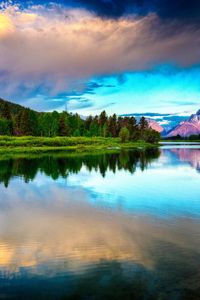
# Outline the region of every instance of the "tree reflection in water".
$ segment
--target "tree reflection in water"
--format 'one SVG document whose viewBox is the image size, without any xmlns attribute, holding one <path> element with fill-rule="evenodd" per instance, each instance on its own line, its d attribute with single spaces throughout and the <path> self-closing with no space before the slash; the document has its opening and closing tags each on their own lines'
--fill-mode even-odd
<svg viewBox="0 0 200 300">
<path fill-rule="evenodd" d="M 12 177 L 19 176 L 23 178 L 26 183 L 33 180 L 36 176 L 38 172 L 41 172 L 55 180 L 60 177 L 67 178 L 68 174 L 74 173 L 78 173 L 84 165 L 89 171 L 95 170 L 101 173 L 104 178 L 108 170 L 114 173 L 118 170 L 124 169 L 131 173 L 135 172 L 137 166 L 139 166 L 141 170 L 144 170 L 152 160 L 158 158 L 160 152 L 156 147 L 151 149 L 145 150 L 123 151 L 114 153 L 94 154 L 65 155 L 61 153 L 62 154 L 49 155 L 30 157 L 14 158 L 6 160 L 0 160 L 0 182 L 4 184 L 7 188 Z"/>
</svg>

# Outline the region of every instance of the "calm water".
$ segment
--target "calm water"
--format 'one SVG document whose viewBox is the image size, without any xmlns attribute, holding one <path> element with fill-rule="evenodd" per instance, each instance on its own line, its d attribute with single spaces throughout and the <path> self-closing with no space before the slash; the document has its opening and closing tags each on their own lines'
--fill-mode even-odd
<svg viewBox="0 0 200 300">
<path fill-rule="evenodd" d="M 200 146 L 166 146 L 160 150 L 142 151 L 123 151 L 119 153 L 75 156 L 56 154 L 52 156 L 15 158 L 0 160 L 0 299 L 92 299 L 118 299 L 122 300 L 131 299 L 186 300 L 200 299 Z"/>
</svg>

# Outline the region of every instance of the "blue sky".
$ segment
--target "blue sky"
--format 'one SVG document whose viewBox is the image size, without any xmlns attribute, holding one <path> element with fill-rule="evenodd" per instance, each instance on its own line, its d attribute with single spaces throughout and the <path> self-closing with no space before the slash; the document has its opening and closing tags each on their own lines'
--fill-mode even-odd
<svg viewBox="0 0 200 300">
<path fill-rule="evenodd" d="M 1 97 L 34 109 L 40 111 L 62 110 L 66 109 L 83 115 L 96 114 L 105 109 L 108 114 L 149 113 L 169 114 L 181 116 L 186 116 L 200 108 L 200 40 L 199 36 L 200 22 L 200 5 L 198 1 L 164 1 L 108 0 L 92 1 L 82 0 L 47 2 L 49 1 L 6 1 L 1 3 L 0 8 L 0 81 Z"/>
<path fill-rule="evenodd" d="M 156 113 L 185 113 L 198 110 L 200 102 L 200 68 L 194 68 L 183 70 L 179 70 L 175 69 L 171 66 L 161 66 L 155 69 L 156 70 L 130 73 L 124 73 L 122 78 L 119 74 L 119 76 L 113 76 L 102 78 L 98 78 L 93 82 L 95 82 L 93 90 L 85 91 L 82 96 L 70 97 L 73 99 L 68 101 L 67 107 L 71 110 L 78 109 L 80 99 L 84 99 L 84 106 L 78 110 L 83 114 L 88 111 L 91 113 L 98 111 L 100 112 L 104 107 L 110 115 L 114 110 L 118 114 L 155 112 Z"/>
</svg>

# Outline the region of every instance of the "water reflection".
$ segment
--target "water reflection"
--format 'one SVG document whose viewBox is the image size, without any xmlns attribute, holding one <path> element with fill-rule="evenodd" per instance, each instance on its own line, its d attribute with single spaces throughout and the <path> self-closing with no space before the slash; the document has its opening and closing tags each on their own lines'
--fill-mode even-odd
<svg viewBox="0 0 200 300">
<path fill-rule="evenodd" d="M 175 149 L 171 149 L 171 153 L 174 153 L 179 159 L 181 161 L 190 163 L 190 165 L 198 171 L 200 172 L 200 153 L 199 149 L 181 148 L 173 148 Z"/>
<path fill-rule="evenodd" d="M 55 180 L 60 177 L 66 178 L 69 173 L 78 173 L 84 165 L 87 169 L 89 171 L 95 170 L 101 173 L 104 178 L 108 169 L 114 173 L 118 170 L 124 169 L 134 174 L 137 164 L 143 171 L 152 160 L 158 158 L 160 153 L 158 149 L 155 148 L 144 151 L 138 151 L 138 150 L 127 152 L 128 151 L 123 151 L 115 153 L 107 153 L 96 155 L 92 154 L 84 155 L 68 155 L 64 154 L 50 155 L 44 155 L 42 158 L 37 156 L 32 158 L 28 157 L 4 160 L 0 159 L 0 183 L 3 182 L 6 188 L 7 187 L 11 178 L 15 176 L 21 176 L 26 183 L 34 179 L 39 171 Z"/>
<path fill-rule="evenodd" d="M 23 299 L 152 299 L 158 300 L 185 299 L 200 299 L 200 203 L 199 174 L 187 160 L 182 160 L 175 151 L 165 149 L 160 152 L 152 152 L 148 159 L 146 153 L 137 151 L 89 156 L 66 157 L 46 156 L 42 158 L 29 158 L 12 159 L 2 162 L 1 180 L 6 183 L 2 174 L 6 175 L 8 186 L 0 185 L 0 298 Z"/>
</svg>

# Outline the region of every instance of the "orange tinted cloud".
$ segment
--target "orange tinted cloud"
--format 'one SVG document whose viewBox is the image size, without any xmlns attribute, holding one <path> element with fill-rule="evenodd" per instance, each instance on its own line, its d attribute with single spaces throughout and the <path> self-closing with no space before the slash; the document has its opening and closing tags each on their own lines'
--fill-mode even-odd
<svg viewBox="0 0 200 300">
<path fill-rule="evenodd" d="M 31 10 L 23 11 L 9 6 L 0 16 L 0 32 L 4 32 L 0 36 L 0 70 L 3 74 L 1 79 L 8 94 L 16 90 L 22 83 L 27 89 L 32 90 L 40 85 L 53 95 L 76 87 L 77 82 L 84 81 L 94 76 L 105 75 L 130 71 L 149 69 L 157 64 L 170 62 L 182 66 L 187 66 L 198 62 L 200 58 L 200 39 L 199 32 L 193 28 L 185 27 L 178 31 L 173 31 L 174 24 L 162 25 L 157 15 L 153 14 L 138 19 L 133 17 L 114 20 L 108 20 L 102 19 L 83 10 L 59 10 L 55 8 L 45 11 L 40 7 L 35 7 Z"/>
</svg>

